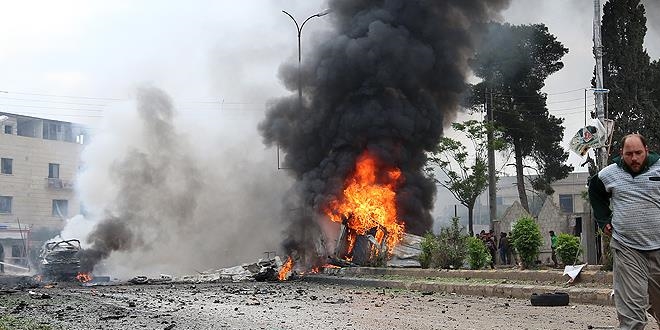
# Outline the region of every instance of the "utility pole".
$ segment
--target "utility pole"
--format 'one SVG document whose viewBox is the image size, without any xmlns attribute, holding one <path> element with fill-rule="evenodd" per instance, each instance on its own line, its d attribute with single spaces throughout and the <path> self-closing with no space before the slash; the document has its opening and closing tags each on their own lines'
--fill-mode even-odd
<svg viewBox="0 0 660 330">
<path fill-rule="evenodd" d="M 595 83 L 596 85 L 594 91 L 597 118 L 605 128 L 605 121 L 604 95 L 608 90 L 604 89 L 603 84 L 603 65 L 602 60 L 603 54 L 601 38 L 601 5 L 600 0 L 594 0 L 593 40 L 594 45 L 593 50 L 596 64 L 595 71 Z M 607 166 L 608 158 L 607 148 L 605 146 L 598 149 L 596 156 L 597 165 L 599 170 Z"/>
<path fill-rule="evenodd" d="M 601 38 L 601 5 L 600 0 L 594 0 L 593 37 L 593 50 L 595 61 L 595 87 L 593 90 L 595 98 L 596 114 L 598 119 L 604 127 L 608 127 L 605 124 L 604 94 L 609 90 L 603 89 L 603 67 L 602 58 L 603 52 Z M 589 219 L 587 225 L 583 227 L 584 241 L 586 245 L 585 250 L 586 262 L 590 264 L 598 264 L 598 251 L 601 247 L 597 243 L 597 235 L 595 221 L 593 215 Z M 595 149 L 596 157 L 596 166 L 599 171 L 606 166 L 608 161 L 608 154 L 606 146 Z"/>
<path fill-rule="evenodd" d="M 486 91 L 485 99 L 486 101 L 486 113 L 488 125 L 487 124 L 488 165 L 489 183 L 488 187 L 489 195 L 489 220 L 490 229 L 495 230 L 494 223 L 497 217 L 496 190 L 496 180 L 495 157 L 495 153 L 493 144 L 494 138 L 494 134 L 493 130 L 494 124 L 494 119 L 492 105 L 493 102 L 492 89 L 489 94 L 487 89 Z"/>
</svg>

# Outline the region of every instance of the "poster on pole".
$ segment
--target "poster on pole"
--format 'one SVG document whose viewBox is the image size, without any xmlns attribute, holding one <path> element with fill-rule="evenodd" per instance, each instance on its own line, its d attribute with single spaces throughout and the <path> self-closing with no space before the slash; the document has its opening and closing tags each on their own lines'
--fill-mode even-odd
<svg viewBox="0 0 660 330">
<path fill-rule="evenodd" d="M 580 129 L 570 141 L 570 149 L 578 155 L 583 156 L 588 152 L 589 148 L 599 148 L 607 145 L 607 131 L 598 119 L 592 119 L 588 125 Z"/>
</svg>

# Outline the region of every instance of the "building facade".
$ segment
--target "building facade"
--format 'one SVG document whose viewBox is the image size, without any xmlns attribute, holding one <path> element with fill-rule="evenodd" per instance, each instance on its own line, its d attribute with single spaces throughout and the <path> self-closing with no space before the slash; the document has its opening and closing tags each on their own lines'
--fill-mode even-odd
<svg viewBox="0 0 660 330">
<path fill-rule="evenodd" d="M 12 255 L 13 263 L 24 264 L 30 236 L 39 231 L 57 231 L 63 227 L 67 218 L 80 213 L 82 207 L 74 190 L 75 178 L 81 165 L 80 156 L 86 139 L 86 128 L 78 124 L 0 112 L 0 243 L 4 253 L 4 260 L 8 260 L 8 255 Z M 16 251 L 19 239 L 24 241 L 22 254 Z"/>
</svg>

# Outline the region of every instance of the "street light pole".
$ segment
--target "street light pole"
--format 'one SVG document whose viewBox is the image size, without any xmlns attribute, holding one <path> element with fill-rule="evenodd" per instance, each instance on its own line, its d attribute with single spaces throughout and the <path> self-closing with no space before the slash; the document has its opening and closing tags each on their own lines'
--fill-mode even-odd
<svg viewBox="0 0 660 330">
<path fill-rule="evenodd" d="M 291 14 L 286 11 L 282 10 L 282 12 L 290 17 L 296 25 L 298 42 L 298 89 L 299 105 L 302 110 L 302 98 L 301 63 L 301 33 L 304 26 L 306 22 L 315 17 L 321 17 L 327 15 L 329 11 L 322 12 L 312 15 L 305 19 L 301 25 L 299 25 L 295 18 Z"/>
<path fill-rule="evenodd" d="M 298 104 L 301 110 L 303 105 L 302 100 L 302 89 L 301 66 L 301 33 L 304 26 L 306 22 L 315 17 L 321 17 L 326 15 L 330 12 L 328 10 L 312 15 L 305 19 L 301 25 L 299 25 L 295 18 L 291 14 L 284 10 L 281 11 L 291 18 L 296 26 L 298 43 Z M 278 142 L 277 151 L 277 169 L 286 169 L 280 165 L 280 155 L 279 144 Z"/>
</svg>

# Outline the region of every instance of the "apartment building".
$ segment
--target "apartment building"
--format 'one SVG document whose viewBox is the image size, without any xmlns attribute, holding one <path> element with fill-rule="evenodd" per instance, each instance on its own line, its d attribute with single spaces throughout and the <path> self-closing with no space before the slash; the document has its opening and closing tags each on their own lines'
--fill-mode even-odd
<svg viewBox="0 0 660 330">
<path fill-rule="evenodd" d="M 65 219 L 80 213 L 81 206 L 74 189 L 76 174 L 80 166 L 80 155 L 85 142 L 86 130 L 84 126 L 72 123 L 0 112 L 0 244 L 5 262 L 26 265 L 26 253 L 29 249 L 28 243 L 31 235 L 40 230 L 56 231 L 63 227 Z"/>
</svg>

